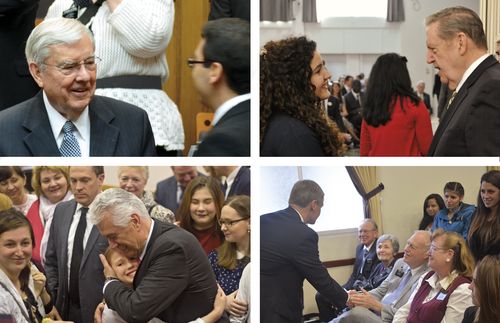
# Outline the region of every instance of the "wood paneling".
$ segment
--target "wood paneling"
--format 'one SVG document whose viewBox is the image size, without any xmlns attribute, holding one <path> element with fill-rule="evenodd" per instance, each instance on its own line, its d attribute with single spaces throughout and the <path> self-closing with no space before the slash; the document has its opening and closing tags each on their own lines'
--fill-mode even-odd
<svg viewBox="0 0 500 323">
<path fill-rule="evenodd" d="M 185 134 L 185 148 L 184 153 L 186 154 L 190 146 L 196 142 L 196 113 L 210 111 L 200 103 L 199 96 L 194 88 L 191 76 L 191 72 L 186 63 L 187 58 L 191 57 L 200 39 L 201 30 L 207 19 L 209 12 L 209 0 L 177 0 L 175 3 L 175 18 L 173 35 L 170 43 L 167 49 L 167 57 L 170 73 L 169 79 L 164 86 L 164 90 L 168 93 L 169 97 L 176 103 L 182 116 Z"/>
</svg>

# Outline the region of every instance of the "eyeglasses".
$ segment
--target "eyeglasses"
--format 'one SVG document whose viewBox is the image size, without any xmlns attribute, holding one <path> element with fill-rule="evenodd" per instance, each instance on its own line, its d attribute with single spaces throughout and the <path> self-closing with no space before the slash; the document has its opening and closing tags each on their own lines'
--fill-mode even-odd
<svg viewBox="0 0 500 323">
<path fill-rule="evenodd" d="M 236 220 L 226 221 L 218 221 L 219 225 L 222 227 L 224 225 L 226 225 L 227 228 L 230 228 L 235 224 L 241 221 L 248 219 L 248 217 L 247 217 Z"/>
<path fill-rule="evenodd" d="M 449 250 L 448 248 L 438 247 L 432 244 L 431 244 L 430 248 L 429 248 L 431 252 L 435 252 L 433 251 L 440 250 L 445 251 Z"/>
<path fill-rule="evenodd" d="M 202 60 L 204 61 L 197 60 L 193 58 L 188 58 L 187 60 L 187 64 L 189 68 L 193 68 L 195 64 L 210 64 L 214 62 L 213 60 Z"/>
<path fill-rule="evenodd" d="M 93 56 L 85 59 L 85 60 L 78 62 L 69 62 L 61 64 L 51 64 L 43 63 L 43 65 L 55 67 L 63 74 L 67 76 L 73 75 L 78 73 L 81 68 L 82 64 L 87 71 L 95 71 L 97 65 L 101 60 L 99 57 Z"/>
</svg>

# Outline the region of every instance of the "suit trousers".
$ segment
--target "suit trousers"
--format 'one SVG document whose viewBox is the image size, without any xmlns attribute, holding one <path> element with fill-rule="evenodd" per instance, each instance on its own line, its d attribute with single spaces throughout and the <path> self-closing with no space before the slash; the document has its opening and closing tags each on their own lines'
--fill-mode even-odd
<svg viewBox="0 0 500 323">
<path fill-rule="evenodd" d="M 368 309 L 361 306 L 357 306 L 346 312 L 332 321 L 332 323 L 381 323 L 383 322 L 380 316 L 377 315 Z"/>
</svg>

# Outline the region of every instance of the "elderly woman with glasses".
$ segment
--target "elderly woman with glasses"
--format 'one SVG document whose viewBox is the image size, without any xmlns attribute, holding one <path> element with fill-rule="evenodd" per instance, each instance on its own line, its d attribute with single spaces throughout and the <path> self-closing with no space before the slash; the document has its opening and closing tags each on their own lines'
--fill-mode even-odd
<svg viewBox="0 0 500 323">
<path fill-rule="evenodd" d="M 219 222 L 221 229 L 225 237 L 225 240 L 220 247 L 210 252 L 208 257 L 218 283 L 224 292 L 228 296 L 226 300 L 226 309 L 232 315 L 239 316 L 244 315 L 247 309 L 247 305 L 235 300 L 239 283 L 244 269 L 250 260 L 250 197 L 245 195 L 237 195 L 229 198 L 221 210 L 221 214 Z"/>
<path fill-rule="evenodd" d="M 149 168 L 146 166 L 123 166 L 119 167 L 118 174 L 119 184 L 121 188 L 137 196 L 145 205 L 151 217 L 163 222 L 174 223 L 175 219 L 174 213 L 169 209 L 159 204 L 155 201 L 152 193 L 145 190 L 146 185 L 149 177 Z"/>
<path fill-rule="evenodd" d="M 474 261 L 463 237 L 455 232 L 448 232 L 438 229 L 432 234 L 432 241 L 429 253 L 429 267 L 433 270 L 421 278 L 420 285 L 405 305 L 396 312 L 393 323 L 437 322 L 461 322 L 465 310 L 472 305 L 472 296 L 469 287 L 474 267 Z"/>
</svg>

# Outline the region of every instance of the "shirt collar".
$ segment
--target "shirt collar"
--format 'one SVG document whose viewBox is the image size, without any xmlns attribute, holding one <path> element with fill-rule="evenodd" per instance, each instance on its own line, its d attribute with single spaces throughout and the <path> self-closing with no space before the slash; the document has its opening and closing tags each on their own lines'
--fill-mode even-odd
<svg viewBox="0 0 500 323">
<path fill-rule="evenodd" d="M 467 79 L 473 72 L 473 71 L 490 55 L 486 53 L 473 62 L 467 69 L 464 73 L 461 80 L 458 85 L 455 91 L 458 93 L 458 92 Z"/>
<path fill-rule="evenodd" d="M 151 220 L 151 224 L 150 229 L 147 240 L 146 241 L 145 247 L 144 247 L 142 252 L 139 258 L 140 260 L 141 261 L 142 261 L 145 255 L 150 239 L 152 235 L 153 230 L 155 222 L 152 218 Z"/>
<path fill-rule="evenodd" d="M 458 273 L 454 270 L 453 272 L 446 277 L 438 281 L 438 277 L 437 273 L 434 273 L 431 277 L 427 279 L 427 281 L 432 288 L 435 289 L 440 289 L 447 290 L 448 288 L 454 280 L 458 275 Z"/>
<path fill-rule="evenodd" d="M 226 101 L 220 106 L 216 109 L 212 123 L 212 125 L 216 125 L 219 120 L 229 111 L 235 106 L 243 101 L 250 100 L 251 95 L 248 93 L 246 94 L 239 95 L 230 99 Z"/>
<path fill-rule="evenodd" d="M 62 134 L 62 129 L 64 125 L 68 120 L 59 113 L 50 103 L 46 95 L 45 91 L 43 91 L 43 98 L 46 110 L 48 115 L 49 121 L 55 140 L 58 141 L 58 137 Z M 72 121 L 76 128 L 76 135 L 80 137 L 79 139 L 83 140 L 90 144 L 90 122 L 88 110 L 88 106 L 87 106 L 77 120 L 72 120 Z"/>
<path fill-rule="evenodd" d="M 292 207 L 292 208 L 299 216 L 302 222 L 305 223 L 303 218 L 299 211 L 298 211 Z"/>
<path fill-rule="evenodd" d="M 242 166 L 239 166 L 230 173 L 226 178 L 227 187 L 229 188 L 232 184 L 234 182 L 235 178 L 239 171 L 241 167 Z"/>
</svg>

